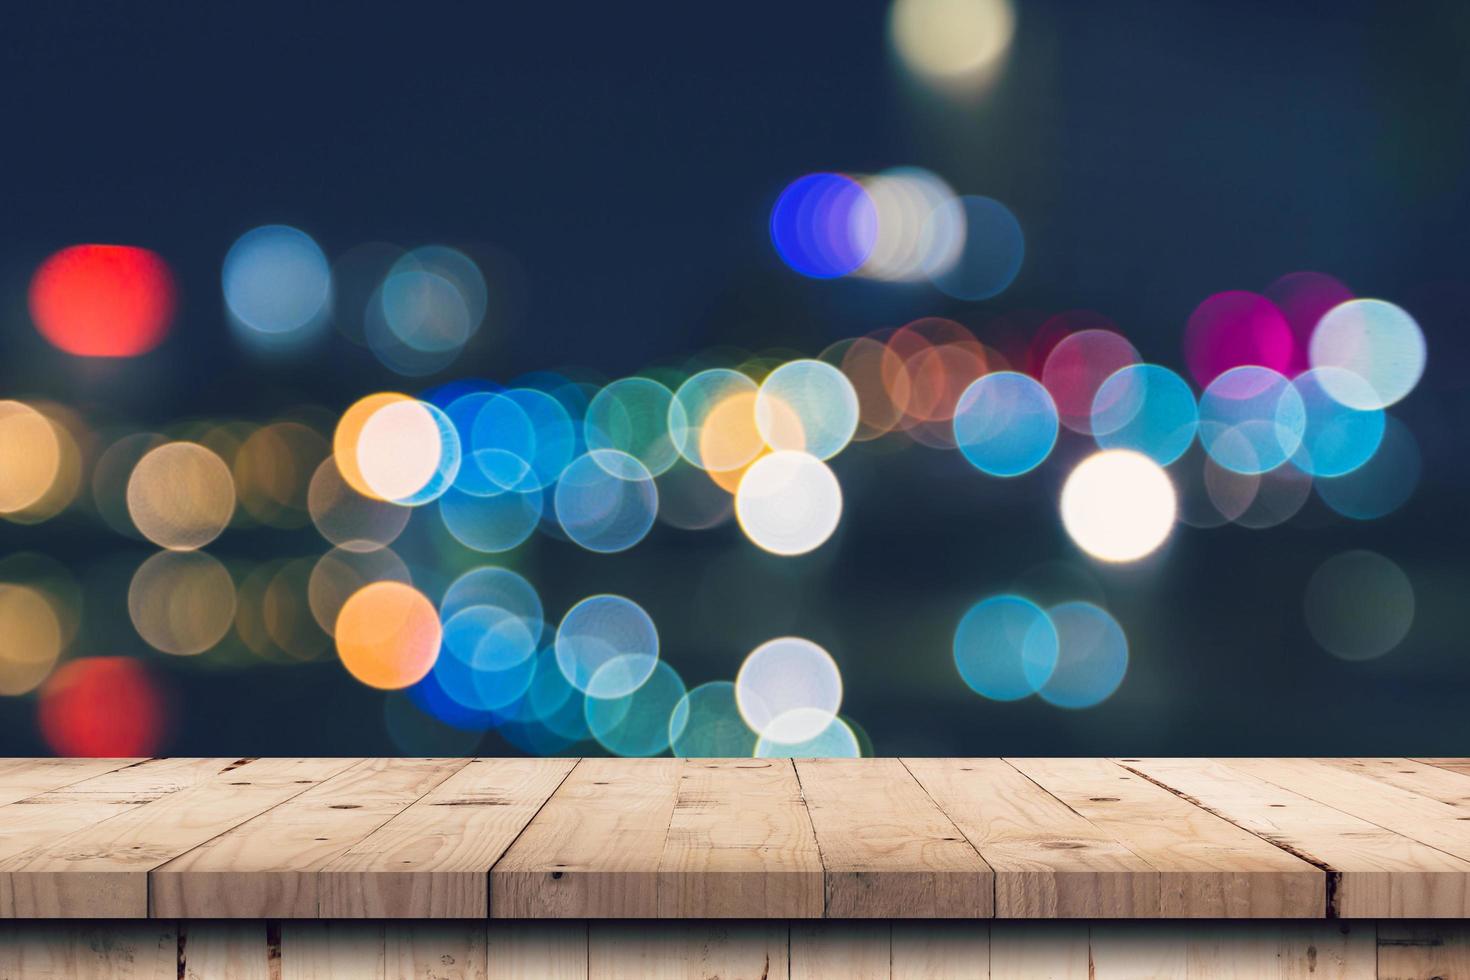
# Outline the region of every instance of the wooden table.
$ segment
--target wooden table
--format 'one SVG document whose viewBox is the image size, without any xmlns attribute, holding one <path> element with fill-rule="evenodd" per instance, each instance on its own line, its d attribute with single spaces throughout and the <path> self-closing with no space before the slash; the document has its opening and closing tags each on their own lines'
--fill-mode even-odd
<svg viewBox="0 0 1470 980">
<path fill-rule="evenodd" d="M 0 977 L 75 977 L 725 977 L 1470 977 L 1470 759 L 871 759 L 867 760 L 351 759 L 167 759 L 0 759 L 0 918 Z"/>
</svg>

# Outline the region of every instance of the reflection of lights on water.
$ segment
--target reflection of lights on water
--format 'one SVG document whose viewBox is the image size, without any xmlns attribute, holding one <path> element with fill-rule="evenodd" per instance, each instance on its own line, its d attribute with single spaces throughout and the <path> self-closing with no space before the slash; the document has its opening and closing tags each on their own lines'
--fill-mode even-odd
<svg viewBox="0 0 1470 980">
<path fill-rule="evenodd" d="M 1199 399 L 1199 437 L 1202 446 L 1219 465 L 1239 473 L 1256 474 L 1273 470 L 1293 456 L 1301 446 L 1306 424 L 1306 407 L 1298 390 L 1279 372 L 1264 367 L 1242 366 L 1225 371 L 1212 380 Z"/>
<path fill-rule="evenodd" d="M 587 727 L 594 739 L 610 752 L 620 756 L 643 757 L 658 755 L 666 751 L 670 744 L 670 716 L 686 695 L 685 686 L 678 673 L 661 660 L 651 675 L 636 690 L 616 698 L 588 697 L 584 703 Z"/>
<path fill-rule="evenodd" d="M 1317 480 L 1315 486 L 1320 497 L 1329 507 L 1343 516 L 1358 520 L 1370 520 L 1385 516 L 1401 507 L 1413 493 L 1419 481 L 1422 465 L 1418 444 L 1407 427 L 1391 416 L 1386 419 L 1382 442 L 1372 457 L 1360 467 L 1340 477 Z"/>
<path fill-rule="evenodd" d="M 1150 364 L 1136 364 L 1124 367 L 1110 375 L 1098 389 L 1092 405 L 1091 429 L 1099 445 L 1106 449 L 1129 449 L 1142 453 L 1161 465 L 1168 465 L 1183 456 L 1193 441 L 1198 427 L 1198 408 L 1193 392 L 1179 375 L 1166 368 Z"/>
<path fill-rule="evenodd" d="M 1323 376 L 1323 385 L 1332 396 L 1344 404 L 1360 410 L 1382 409 L 1396 403 L 1414 389 L 1423 373 L 1426 360 L 1425 340 L 1419 326 L 1408 313 L 1391 303 L 1374 299 L 1357 299 L 1340 304 L 1323 317 L 1311 337 L 1310 360 L 1313 367 L 1333 367 L 1342 369 L 1348 374 Z M 1358 383 L 1358 378 L 1366 382 L 1366 387 Z"/>
<path fill-rule="evenodd" d="M 168 703 L 161 688 L 145 665 L 135 658 L 109 656 L 80 658 L 61 665 L 41 689 L 37 715 L 41 732 L 48 746 L 58 755 L 93 757 L 152 757 L 160 753 L 168 726 Z"/>
<path fill-rule="evenodd" d="M 7 515 L 23 511 L 41 500 L 55 483 L 61 470 L 62 447 L 56 426 L 45 415 L 28 405 L 18 401 L 0 401 L 0 514 Z"/>
<path fill-rule="evenodd" d="M 758 737 L 744 721 L 736 701 L 735 685 L 728 681 L 717 681 L 700 685 L 690 690 L 675 706 L 667 719 L 673 756 L 687 758 L 731 758 L 750 757 L 754 752 Z"/>
<path fill-rule="evenodd" d="M 979 470 L 993 476 L 1012 477 L 1031 471 L 1047 458 L 1055 444 L 1058 433 L 1058 418 L 1051 396 L 1042 385 L 1030 377 L 1012 372 L 994 372 L 977 379 L 961 394 L 953 421 L 955 443 L 966 459 Z"/>
<path fill-rule="evenodd" d="M 318 532 L 329 542 L 348 551 L 369 552 L 390 545 L 404 530 L 411 513 L 408 507 L 361 494 L 344 480 L 339 469 L 336 456 L 324 460 L 318 467 L 308 487 L 307 504 L 312 521 Z"/>
<path fill-rule="evenodd" d="M 1374 393 L 1364 380 L 1343 369 L 1318 366 L 1299 375 L 1292 382 L 1304 405 L 1304 427 L 1300 446 L 1291 458 L 1297 468 L 1318 477 L 1337 477 L 1356 470 L 1375 454 L 1383 438 L 1386 417 L 1381 409 L 1356 409 L 1351 404 L 1372 404 Z M 1351 393 L 1351 399 L 1346 403 L 1334 393 Z"/>
<path fill-rule="evenodd" d="M 1004 204 L 989 197 L 968 195 L 939 205 L 932 211 L 926 223 L 925 236 L 937 238 L 957 236 L 962 242 L 957 255 L 941 264 L 927 266 L 925 270 L 932 283 L 944 293 L 956 299 L 974 301 L 992 298 L 1008 288 L 1020 272 L 1025 252 L 1024 233 L 1015 215 Z"/>
<path fill-rule="evenodd" d="M 848 177 L 832 173 L 815 173 L 796 179 L 784 189 L 772 209 L 769 225 L 770 236 L 778 254 L 787 266 L 804 276 L 821 279 L 844 276 L 860 268 L 873 250 L 877 234 L 877 214 L 872 200 L 860 184 Z"/>
<path fill-rule="evenodd" d="M 410 506 L 420 505 L 438 498 L 452 484 L 461 464 L 461 450 L 458 436 L 446 415 L 433 404 L 412 399 L 392 401 L 376 409 L 364 423 L 356 441 L 356 465 L 369 492 L 378 498 Z"/>
<path fill-rule="evenodd" d="M 822 461 L 806 453 L 783 451 L 763 456 L 748 469 L 740 482 L 735 501 L 737 518 L 747 537 L 760 548 L 778 555 L 791 556 L 811 552 L 829 539 L 840 521 L 842 510 L 841 488 L 834 474 Z"/>
<path fill-rule="evenodd" d="M 1086 602 L 1067 602 L 1050 608 L 1047 612 L 1055 628 L 1058 641 L 1058 653 L 1055 668 L 1038 693 L 1045 701 L 1066 708 L 1083 708 L 1093 706 L 1107 699 L 1122 682 L 1128 666 L 1128 644 L 1125 634 L 1113 617 L 1097 606 Z"/>
<path fill-rule="evenodd" d="M 50 673 L 61 653 L 63 642 L 62 624 L 56 609 L 43 592 L 27 586 L 0 582 L 0 695 L 13 696 L 28 693 L 40 685 Z"/>
<path fill-rule="evenodd" d="M 1187 321 L 1184 337 L 1185 358 L 1191 374 L 1199 385 L 1208 386 L 1218 377 L 1233 368 L 1251 365 L 1272 370 L 1278 373 L 1289 371 L 1299 357 L 1291 329 L 1281 311 L 1266 297 L 1244 291 L 1230 291 L 1213 295 L 1199 305 Z"/>
<path fill-rule="evenodd" d="M 443 632 L 433 604 L 410 585 L 385 580 L 364 586 L 343 604 L 335 625 L 336 648 L 344 667 L 360 682 L 370 687 L 389 690 L 407 687 L 422 679 L 435 664 Z"/>
<path fill-rule="evenodd" d="M 1164 470 L 1147 456 L 1127 450 L 1105 450 L 1088 457 L 1069 474 L 1061 494 L 1061 515 L 1068 534 L 1084 552 L 1106 562 L 1130 562 L 1145 557 L 1163 544 L 1173 527 L 1176 514 L 1176 498 L 1173 486 Z"/>
<path fill-rule="evenodd" d="M 1087 329 L 1065 336 L 1046 357 L 1040 379 L 1055 403 L 1060 423 L 1070 429 L 1083 434 L 1093 434 L 1092 424 L 1098 395 L 1106 381 L 1115 373 L 1140 362 L 1138 352 L 1128 340 L 1114 331 L 1102 329 Z"/>
<path fill-rule="evenodd" d="M 678 452 L 670 436 L 668 421 L 673 394 L 665 385 L 649 378 L 631 377 L 612 382 L 601 389 L 588 405 L 585 418 L 585 439 L 589 450 L 610 449 L 626 453 L 636 459 L 654 476 L 664 473 L 678 460 Z"/>
<path fill-rule="evenodd" d="M 762 737 L 757 743 L 754 756 L 764 758 L 859 758 L 862 754 L 858 738 L 852 727 L 844 719 L 833 717 L 816 736 L 796 742 L 784 742 Z"/>
<path fill-rule="evenodd" d="M 1313 638 L 1329 653 L 1346 660 L 1367 660 L 1382 656 L 1398 646 L 1409 632 L 1415 614 L 1415 595 L 1411 582 L 1397 564 L 1373 551 L 1358 550 L 1341 553 L 1324 561 L 1313 574 L 1307 585 L 1304 601 L 1305 620 Z"/>
<path fill-rule="evenodd" d="M 890 11 L 889 29 L 892 42 L 902 62 L 911 72 L 943 89 L 967 89 L 982 81 L 1010 47 L 1016 29 L 1016 15 L 1011 0 L 895 0 Z"/>
<path fill-rule="evenodd" d="M 1003 701 L 1015 700 L 1035 693 L 1046 683 L 1056 666 L 1058 655 L 1058 634 L 1047 613 L 1030 600 L 1014 595 L 999 595 L 978 602 L 967 611 L 956 629 L 953 644 L 954 660 L 961 677 L 972 690 L 988 698 Z"/>
<path fill-rule="evenodd" d="M 570 539 L 591 552 L 612 553 L 628 549 L 643 539 L 651 528 L 658 510 L 658 494 L 652 475 L 634 456 L 614 450 L 595 450 L 575 459 L 561 475 L 555 489 L 554 504 L 557 521 Z"/>
<path fill-rule="evenodd" d="M 659 637 L 653 621 L 639 605 L 621 596 L 597 595 L 580 601 L 567 612 L 557 629 L 555 647 L 559 668 L 570 684 L 592 698 L 612 699 L 623 697 L 633 692 L 651 676 L 659 661 Z"/>
<path fill-rule="evenodd" d="M 133 357 L 154 349 L 166 335 L 175 311 L 175 288 L 172 275 L 162 259 L 147 249 L 113 245 L 75 245 L 55 253 L 38 268 L 30 283 L 29 300 L 30 313 L 40 334 L 54 346 L 70 354 L 99 357 Z"/>
<path fill-rule="evenodd" d="M 754 407 L 755 422 L 760 435 L 771 449 L 804 451 L 820 459 L 830 459 L 847 446 L 856 431 L 859 413 L 858 396 L 850 381 L 835 367 L 818 360 L 795 360 L 782 365 L 769 374 L 760 385 Z"/>
<path fill-rule="evenodd" d="M 234 482 L 230 470 L 219 456 L 203 446 L 190 442 L 173 442 L 155 448 L 140 459 L 129 478 L 126 498 L 130 517 L 141 534 L 160 547 L 176 550 L 198 549 L 214 540 L 229 525 L 236 503 Z"/>
<path fill-rule="evenodd" d="M 143 562 L 132 577 L 128 592 L 128 611 L 136 631 L 149 645 L 165 653 L 177 655 L 195 655 L 212 648 L 222 640 L 234 622 L 236 610 L 236 589 L 231 575 L 218 560 L 202 552 L 161 551 Z"/>
<path fill-rule="evenodd" d="M 843 697 L 843 683 L 837 664 L 826 650 L 811 641 L 795 637 L 772 639 L 758 647 L 745 658 L 735 680 L 735 691 L 738 708 L 747 725 L 765 740 L 787 744 L 801 743 L 820 735 L 836 717 Z"/>
<path fill-rule="evenodd" d="M 314 340 L 325 326 L 330 309 L 332 291 L 331 268 L 319 245 L 303 231 L 283 225 L 268 225 L 246 232 L 232 245 L 223 262 L 222 283 L 225 302 L 237 335 L 249 346 L 268 351 L 290 350 Z"/>
</svg>

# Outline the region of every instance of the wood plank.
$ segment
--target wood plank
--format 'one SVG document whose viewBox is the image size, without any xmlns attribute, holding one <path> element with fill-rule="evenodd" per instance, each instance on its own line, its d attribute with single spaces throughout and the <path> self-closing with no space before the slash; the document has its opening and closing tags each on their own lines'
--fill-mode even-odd
<svg viewBox="0 0 1470 980">
<path fill-rule="evenodd" d="M 1089 927 L 1089 980 L 1175 980 L 1189 975 L 1187 967 L 1189 933 L 1172 923 L 1143 924 L 1094 922 Z"/>
<path fill-rule="evenodd" d="M 1227 980 L 1373 980 L 1377 973 L 1376 931 L 1371 923 L 1310 922 L 1306 923 L 1217 923 L 1187 929 L 1188 977 Z"/>
<path fill-rule="evenodd" d="M 788 927 L 783 923 L 690 921 L 686 922 L 662 922 L 654 927 L 640 923 L 596 921 L 589 924 L 587 970 L 588 980 L 683 980 L 694 977 L 728 980 L 785 980 L 788 976 Z"/>
<path fill-rule="evenodd" d="M 658 874 L 672 817 L 682 765 L 680 759 L 586 759 L 576 767 L 490 873 L 491 916 L 499 918 L 650 918 L 658 916 Z"/>
<path fill-rule="evenodd" d="M 1470 775 L 1470 758 L 1456 757 L 1433 757 L 1421 758 L 1417 757 L 1411 760 L 1433 766 L 1464 775 Z"/>
<path fill-rule="evenodd" d="M 170 859 L 306 790 L 309 786 L 346 768 L 350 760 L 306 759 L 243 760 L 143 806 L 127 807 L 109 818 L 71 832 L 58 834 L 0 862 L 0 896 L 10 896 L 17 916 L 70 916 L 107 918 L 146 915 L 147 873 Z M 144 903 L 144 912 L 137 911 L 140 896 Z"/>
<path fill-rule="evenodd" d="M 1382 980 L 1461 980 L 1470 976 L 1470 925 L 1463 924 L 1437 923 L 1430 925 L 1411 923 L 1380 923 L 1377 932 L 1377 949 L 1378 977 Z"/>
<path fill-rule="evenodd" d="M 990 976 L 996 980 L 1023 978 L 1029 980 L 1090 980 L 1089 926 L 1084 922 L 1007 921 L 995 920 L 990 929 Z"/>
<path fill-rule="evenodd" d="M 1342 767 L 1318 760 L 1302 759 L 1221 759 L 1221 763 L 1239 771 L 1245 772 L 1460 858 L 1470 860 L 1470 821 L 1462 808 Z"/>
<path fill-rule="evenodd" d="M 985 980 L 991 976 L 989 962 L 989 923 L 951 920 L 920 921 L 900 920 L 893 923 L 891 929 L 891 980 Z"/>
<path fill-rule="evenodd" d="M 488 957 L 486 923 L 482 918 L 478 921 L 446 922 L 391 922 L 384 925 L 384 968 L 387 977 L 408 978 L 424 978 L 428 980 L 486 980 L 488 972 Z"/>
<path fill-rule="evenodd" d="M 795 768 L 790 759 L 692 759 L 681 761 L 673 811 L 658 870 L 658 915 L 667 918 L 821 918 L 824 907 L 824 869 Z"/>
<path fill-rule="evenodd" d="M 1160 871 L 1161 909 L 1165 917 L 1303 917 L 1322 918 L 1325 914 L 1325 875 L 1321 870 L 1112 763 L 1102 759 L 1012 759 L 1008 762 L 1092 823 L 1099 826 Z"/>
<path fill-rule="evenodd" d="M 269 964 L 266 926 L 263 921 L 246 921 L 226 922 L 202 920 L 180 924 L 178 954 L 182 980 L 217 980 L 222 977 L 231 980 L 269 980 Z"/>
<path fill-rule="evenodd" d="M 885 922 L 840 922 L 807 920 L 792 923 L 790 930 L 789 980 L 889 980 L 891 957 L 891 926 Z"/>
<path fill-rule="evenodd" d="M 136 758 L 116 759 L 94 758 L 12 758 L 0 760 L 0 806 L 59 789 L 77 782 L 140 764 L 148 760 Z"/>
<path fill-rule="evenodd" d="M 489 911 L 488 872 L 575 766 L 576 759 L 479 759 L 471 761 L 407 808 L 322 867 L 321 915 L 328 917 L 415 918 L 485 918 Z"/>
<path fill-rule="evenodd" d="M 260 815 L 163 864 L 150 874 L 152 914 L 160 918 L 285 918 L 319 916 L 324 867 L 467 764 L 468 760 L 408 759 L 371 759 L 357 764 Z"/>
<path fill-rule="evenodd" d="M 1373 778 L 1397 787 L 1453 806 L 1470 808 L 1470 779 L 1458 773 L 1404 758 L 1326 758 L 1318 761 Z"/>
<path fill-rule="evenodd" d="M 487 925 L 489 954 L 488 963 L 488 980 L 588 980 L 588 923 L 580 921 L 491 920 Z"/>
<path fill-rule="evenodd" d="M 913 918 L 988 917 L 993 914 L 994 880 L 990 867 L 897 759 L 801 759 L 795 763 L 825 868 L 826 914 L 828 918 Z"/>
<path fill-rule="evenodd" d="M 976 849 L 995 873 L 995 914 L 996 918 L 1151 917 L 1160 915 L 1159 874 L 1153 866 L 1000 759 L 903 759 L 903 764 Z"/>
<path fill-rule="evenodd" d="M 1188 801 L 1327 870 L 1336 882 L 1329 895 L 1329 915 L 1348 918 L 1465 916 L 1470 913 L 1470 863 L 1251 775 L 1210 760 L 1145 758 L 1121 760 L 1121 766 L 1169 789 Z"/>
<path fill-rule="evenodd" d="M 178 975 L 177 931 L 175 923 L 141 921 L 88 923 L 60 922 L 7 923 L 0 931 L 0 978 L 22 980 L 175 980 Z"/>
<path fill-rule="evenodd" d="M 350 921 L 285 921 L 281 923 L 280 958 L 280 980 L 402 980 L 395 975 L 389 976 L 385 964 L 384 927 L 382 923 Z"/>
</svg>

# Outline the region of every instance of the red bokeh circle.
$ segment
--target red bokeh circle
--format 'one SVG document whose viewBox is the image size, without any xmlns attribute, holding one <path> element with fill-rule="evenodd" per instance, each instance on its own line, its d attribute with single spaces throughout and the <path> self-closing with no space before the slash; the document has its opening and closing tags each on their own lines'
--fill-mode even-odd
<svg viewBox="0 0 1470 980">
<path fill-rule="evenodd" d="M 96 357 L 133 357 L 157 347 L 166 334 L 175 311 L 176 295 L 173 277 L 166 263 L 150 250 L 129 246 L 86 244 L 67 247 L 50 256 L 37 270 L 30 283 L 29 306 L 37 330 L 54 346 L 71 354 Z"/>
<path fill-rule="evenodd" d="M 91 757 L 128 757 L 156 755 L 161 748 L 167 727 L 167 701 L 161 688 L 141 662 L 131 657 L 86 657 L 66 663 L 51 676 L 41 690 L 37 717 L 43 738 L 57 755 Z"/>
</svg>

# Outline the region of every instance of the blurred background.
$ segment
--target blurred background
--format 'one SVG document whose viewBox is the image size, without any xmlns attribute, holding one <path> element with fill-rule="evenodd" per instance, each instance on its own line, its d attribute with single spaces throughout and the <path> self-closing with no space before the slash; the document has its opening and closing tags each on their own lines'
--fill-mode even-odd
<svg viewBox="0 0 1470 980">
<path fill-rule="evenodd" d="M 954 755 L 1464 754 L 1470 664 L 1470 453 L 1470 9 L 1456 2 L 1276 4 L 906 0 L 704 7 L 422 4 L 407 8 L 32 5 L 3 15 L 0 99 L 7 136 L 0 181 L 0 745 L 7 754 L 307 755 L 587 753 Z"/>
</svg>

